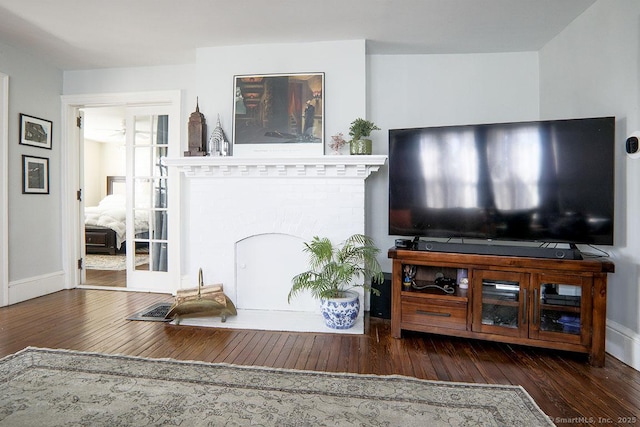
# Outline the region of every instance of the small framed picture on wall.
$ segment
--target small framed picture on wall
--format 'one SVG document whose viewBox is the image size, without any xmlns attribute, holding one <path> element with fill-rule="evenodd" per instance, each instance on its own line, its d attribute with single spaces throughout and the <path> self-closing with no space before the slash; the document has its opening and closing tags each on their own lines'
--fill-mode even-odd
<svg viewBox="0 0 640 427">
<path fill-rule="evenodd" d="M 52 149 L 52 121 L 38 118 L 24 114 L 20 114 L 20 144 L 33 146 L 48 149 Z"/>
<path fill-rule="evenodd" d="M 49 194 L 49 159 L 45 158 L 25 155 L 22 155 L 22 168 L 23 194 Z"/>
</svg>

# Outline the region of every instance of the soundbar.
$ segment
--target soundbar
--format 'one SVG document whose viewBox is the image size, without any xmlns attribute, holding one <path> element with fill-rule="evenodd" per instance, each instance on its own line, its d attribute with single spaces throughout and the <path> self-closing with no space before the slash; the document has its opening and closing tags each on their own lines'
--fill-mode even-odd
<svg viewBox="0 0 640 427">
<path fill-rule="evenodd" d="M 513 256 L 541 258 L 579 260 L 583 259 L 580 251 L 576 247 L 560 248 L 507 245 L 497 245 L 477 243 L 454 243 L 448 242 L 426 241 L 421 240 L 417 242 L 417 250 L 422 251 L 486 255 Z"/>
</svg>

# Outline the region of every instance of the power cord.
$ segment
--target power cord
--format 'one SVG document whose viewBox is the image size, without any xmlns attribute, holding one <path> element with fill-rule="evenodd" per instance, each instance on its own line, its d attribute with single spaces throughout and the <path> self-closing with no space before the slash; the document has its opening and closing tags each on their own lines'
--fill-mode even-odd
<svg viewBox="0 0 640 427">
<path fill-rule="evenodd" d="M 453 286 L 447 285 L 442 286 L 434 284 L 418 285 L 413 280 L 412 282 L 411 287 L 417 290 L 421 290 L 429 288 L 435 288 L 440 290 L 446 293 L 447 294 L 451 294 L 455 292 L 455 290 Z"/>
</svg>

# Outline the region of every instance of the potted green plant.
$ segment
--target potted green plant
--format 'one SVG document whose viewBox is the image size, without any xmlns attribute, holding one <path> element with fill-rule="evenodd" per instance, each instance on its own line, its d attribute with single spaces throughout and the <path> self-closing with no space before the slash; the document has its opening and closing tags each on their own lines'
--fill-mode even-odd
<svg viewBox="0 0 640 427">
<path fill-rule="evenodd" d="M 316 236 L 309 242 L 305 242 L 304 251 L 309 254 L 309 270 L 295 276 L 292 280 L 292 287 L 288 296 L 288 301 L 304 290 L 309 291 L 314 298 L 320 299 L 321 305 L 321 312 L 327 326 L 336 329 L 347 329 L 353 326 L 359 313 L 360 305 L 358 293 L 351 290 L 357 287 L 363 287 L 365 291 L 371 290 L 374 294 L 379 295 L 379 291 L 368 284 L 368 280 L 372 280 L 378 283 L 382 283 L 384 279 L 381 267 L 376 258 L 379 251 L 370 237 L 360 234 L 354 234 L 348 238 L 340 245 L 336 246 L 329 239 Z M 357 282 L 362 275 L 363 283 Z"/>
<path fill-rule="evenodd" d="M 349 134 L 352 138 L 350 142 L 350 154 L 365 154 L 370 155 L 372 152 L 372 141 L 368 138 L 373 130 L 381 130 L 373 122 L 360 118 L 358 118 L 351 123 Z"/>
</svg>

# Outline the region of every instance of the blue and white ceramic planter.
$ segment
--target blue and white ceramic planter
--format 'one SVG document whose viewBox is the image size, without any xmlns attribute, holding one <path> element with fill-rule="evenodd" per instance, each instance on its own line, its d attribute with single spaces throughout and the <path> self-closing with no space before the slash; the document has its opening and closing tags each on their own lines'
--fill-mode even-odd
<svg viewBox="0 0 640 427">
<path fill-rule="evenodd" d="M 321 312 L 327 326 L 334 329 L 349 329 L 355 324 L 360 308 L 359 296 L 357 293 L 350 291 L 345 291 L 345 297 L 339 298 L 321 299 Z"/>
</svg>

